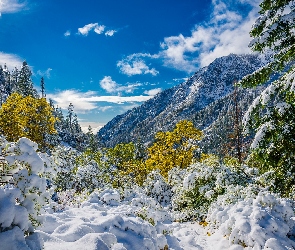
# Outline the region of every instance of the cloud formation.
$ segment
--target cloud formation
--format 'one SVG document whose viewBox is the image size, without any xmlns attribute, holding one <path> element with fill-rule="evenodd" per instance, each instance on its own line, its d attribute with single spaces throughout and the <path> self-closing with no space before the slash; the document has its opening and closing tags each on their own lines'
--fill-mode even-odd
<svg viewBox="0 0 295 250">
<path fill-rule="evenodd" d="M 146 94 L 150 96 L 154 96 L 163 90 L 160 88 L 156 88 L 154 89 L 144 91 L 144 94 Z"/>
<path fill-rule="evenodd" d="M 92 23 L 88 24 L 83 26 L 84 27 L 78 28 L 78 34 L 82 35 L 87 36 L 89 32 L 93 30 L 94 31 L 98 34 L 100 34 L 101 30 L 105 28 L 102 27 L 104 26 L 98 25 L 98 23 Z"/>
<path fill-rule="evenodd" d="M 5 52 L 0 52 L 0 65 L 3 66 L 4 66 L 5 63 L 9 70 L 13 70 L 15 67 L 19 68 L 21 67 L 24 60 L 22 59 L 18 56 L 14 54 L 4 53 Z"/>
<path fill-rule="evenodd" d="M 103 25 L 98 25 L 98 23 L 94 29 L 94 32 L 97 34 L 102 34 L 104 32 L 105 28 L 105 26 Z"/>
<path fill-rule="evenodd" d="M 0 16 L 4 13 L 14 13 L 18 12 L 22 10 L 26 7 L 26 2 L 22 2 L 21 4 L 18 0 L 0 0 Z"/>
<path fill-rule="evenodd" d="M 92 31 L 99 35 L 101 34 L 105 34 L 105 36 L 114 36 L 115 33 L 119 31 L 118 30 L 110 29 L 111 30 L 106 30 L 106 26 L 104 25 L 100 25 L 97 23 L 91 23 L 79 28 L 78 27 L 78 32 L 77 34 L 81 35 L 86 36 Z M 64 33 L 64 36 L 69 36 L 71 35 L 70 31 L 66 31 L 68 32 Z"/>
<path fill-rule="evenodd" d="M 67 30 L 64 34 L 65 37 L 67 37 L 71 35 L 71 34 L 70 30 Z"/>
<path fill-rule="evenodd" d="M 109 30 L 105 32 L 105 35 L 108 36 L 112 36 L 118 31 L 116 30 Z"/>
<path fill-rule="evenodd" d="M 71 103 L 74 105 L 76 113 L 84 113 L 91 110 L 98 109 L 97 102 L 106 102 L 110 103 L 119 104 L 139 102 L 143 102 L 148 100 L 154 96 L 143 95 L 135 96 L 99 96 L 96 92 L 92 91 L 83 92 L 76 90 L 66 90 L 53 94 L 47 94 L 47 97 L 53 100 L 57 106 L 63 109 L 67 109 L 68 105 Z"/>
<path fill-rule="evenodd" d="M 106 92 L 111 93 L 118 91 L 115 89 L 119 86 L 118 85 L 115 81 L 114 82 L 110 76 L 105 76 L 100 82 L 101 89 L 102 87 Z"/>
<path fill-rule="evenodd" d="M 200 25 L 196 25 L 191 32 L 191 36 L 186 37 L 181 34 L 177 36 L 166 37 L 161 44 L 161 50 L 158 54 L 164 59 L 164 65 L 170 67 L 183 71 L 189 72 L 189 73 L 194 71 L 200 66 L 202 67 L 207 65 L 217 58 L 223 56 L 233 53 L 241 54 L 250 52 L 248 45 L 251 39 L 249 34 L 252 25 L 257 17 L 258 7 L 260 0 L 241 0 L 235 1 L 231 0 L 227 1 L 221 0 L 213 0 L 212 3 L 213 10 L 209 21 Z M 238 4 L 240 6 L 251 5 L 252 9 L 246 16 L 243 16 L 244 13 L 238 12 Z"/>
<path fill-rule="evenodd" d="M 129 76 L 141 74 L 148 74 L 157 75 L 159 72 L 154 68 L 150 68 L 146 63 L 146 59 L 158 59 L 162 60 L 164 66 L 172 68 L 189 73 L 196 71 L 199 67 L 205 67 L 218 57 L 225 56 L 231 53 L 241 54 L 250 52 L 248 45 L 251 39 L 249 34 L 250 30 L 258 15 L 258 11 L 260 0 L 212 0 L 212 11 L 209 20 L 195 26 L 191 31 L 190 36 L 185 36 L 181 34 L 164 38 L 160 45 L 160 49 L 158 53 L 153 55 L 146 53 L 138 53 L 130 55 L 117 63 L 119 70 L 124 74 Z"/>
<path fill-rule="evenodd" d="M 108 93 L 121 93 L 119 92 L 131 93 L 138 87 L 142 85 L 141 83 L 129 83 L 125 86 L 119 84 L 112 80 L 111 76 L 105 76 L 100 82 L 100 84 L 101 88 L 105 90 Z"/>
<path fill-rule="evenodd" d="M 160 73 L 155 68 L 151 68 L 147 65 L 143 59 L 144 57 L 149 58 L 158 58 L 158 55 L 153 55 L 145 53 L 137 53 L 128 56 L 122 60 L 117 62 L 117 66 L 120 70 L 120 72 L 129 76 L 135 75 L 148 74 L 155 76 Z"/>
<path fill-rule="evenodd" d="M 44 77 L 47 77 L 49 79 L 50 78 L 52 69 L 50 68 L 46 69 L 48 70 L 43 71 L 39 70 L 37 71 L 37 75 Z"/>
</svg>

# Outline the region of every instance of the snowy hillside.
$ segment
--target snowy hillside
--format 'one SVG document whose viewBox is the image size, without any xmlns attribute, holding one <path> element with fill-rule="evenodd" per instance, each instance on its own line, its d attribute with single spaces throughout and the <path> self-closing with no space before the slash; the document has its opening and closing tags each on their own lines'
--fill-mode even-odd
<svg viewBox="0 0 295 250">
<path fill-rule="evenodd" d="M 197 113 L 215 101 L 225 97 L 233 91 L 233 83 L 246 75 L 251 73 L 260 67 L 265 62 L 261 58 L 255 55 L 239 55 L 231 54 L 228 56 L 218 58 L 207 67 L 203 68 L 198 71 L 184 83 L 169 89 L 165 90 L 143 104 L 140 107 L 134 108 L 123 114 L 116 117 L 104 126 L 98 133 L 99 140 L 106 146 L 113 146 L 118 143 L 141 140 L 145 143 L 152 140 L 156 132 L 161 131 L 167 131 L 172 129 L 178 121 L 185 119 L 194 120 Z M 208 127 L 213 121 L 208 122 L 202 118 L 202 122 Z M 204 126 L 199 128 L 204 129 Z"/>
</svg>

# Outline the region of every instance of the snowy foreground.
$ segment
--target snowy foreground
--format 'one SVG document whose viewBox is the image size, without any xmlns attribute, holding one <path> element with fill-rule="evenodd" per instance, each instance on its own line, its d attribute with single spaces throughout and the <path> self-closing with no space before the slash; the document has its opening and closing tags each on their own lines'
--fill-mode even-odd
<svg viewBox="0 0 295 250">
<path fill-rule="evenodd" d="M 277 198 L 268 192 L 258 194 L 256 198 L 243 200 L 233 205 L 227 206 L 223 209 L 219 206 L 208 213 L 209 224 L 204 227 L 197 222 L 173 222 L 171 211 L 167 208 L 159 206 L 154 199 L 135 193 L 121 201 L 118 191 L 110 188 L 99 192 L 94 192 L 78 207 L 65 206 L 62 211 L 54 212 L 58 207 L 47 207 L 43 213 L 44 221 L 42 226 L 38 227 L 33 234 L 24 238 L 21 230 L 23 218 L 18 215 L 18 211 L 7 203 L 0 209 L 8 209 L 0 211 L 0 217 L 3 226 L 8 221 L 9 217 L 13 218 L 11 225 L 18 224 L 11 229 L 0 233 L 0 250 L 38 250 L 42 249 L 75 250 L 103 250 L 144 249 L 149 250 L 212 249 L 248 250 L 271 249 L 276 250 L 295 249 L 294 232 L 294 212 L 288 201 Z M 212 226 L 216 223 L 220 226 Z"/>
<path fill-rule="evenodd" d="M 131 215 L 135 208 L 134 206 L 130 205 L 119 204 L 114 206 L 100 204 L 100 202 L 85 202 L 81 208 L 71 208 L 63 212 L 48 214 L 45 215 L 46 221 L 43 226 L 39 228 L 38 233 L 44 241 L 45 249 L 57 249 L 64 250 L 85 249 L 89 250 L 102 249 L 111 249 L 115 250 L 132 249 L 165 249 L 166 244 L 171 249 L 179 250 L 182 249 L 209 249 L 208 245 L 210 240 L 205 231 L 198 223 L 183 223 L 171 222 L 159 223 L 156 227 L 140 218 Z"/>
<path fill-rule="evenodd" d="M 261 177 L 253 175 L 252 179 L 241 185 L 243 177 L 230 167 L 220 166 L 211 167 L 203 164 L 195 164 L 184 170 L 172 170 L 171 177 L 175 176 L 172 191 L 159 173 L 150 173 L 143 187 L 130 186 L 120 191 L 107 185 L 96 189 L 89 196 L 86 190 L 77 196 L 74 189 L 58 193 L 58 203 L 52 202 L 49 206 L 50 195 L 46 188 L 46 179 L 40 175 L 50 177 L 54 171 L 46 157 L 36 152 L 37 145 L 26 138 L 22 138 L 16 143 L 12 143 L 2 140 L 3 147 L 6 151 L 7 171 L 13 174 L 14 185 L 0 186 L 0 250 L 66 250 L 84 250 L 105 249 L 120 250 L 124 249 L 133 250 L 203 249 L 256 250 L 276 250 L 295 249 L 295 229 L 294 198 L 290 199 L 284 198 L 255 183 L 256 179 Z M 203 211 L 185 209 L 181 211 L 174 208 L 189 201 L 188 192 L 198 190 L 202 198 L 199 208 Z M 190 222 L 192 213 L 198 213 L 206 218 L 205 228 L 197 222 Z M 245 166 L 244 170 L 250 175 L 253 171 Z M 224 189 L 223 194 L 218 194 L 218 188 Z M 185 223 L 175 222 L 186 219 L 190 221 Z M 209 205 L 205 206 L 207 201 L 211 201 Z"/>
</svg>

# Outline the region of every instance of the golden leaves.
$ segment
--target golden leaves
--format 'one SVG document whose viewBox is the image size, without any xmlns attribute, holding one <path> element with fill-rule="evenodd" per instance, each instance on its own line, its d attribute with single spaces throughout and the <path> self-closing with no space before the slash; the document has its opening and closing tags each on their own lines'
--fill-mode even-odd
<svg viewBox="0 0 295 250">
<path fill-rule="evenodd" d="M 175 129 L 171 132 L 158 132 L 155 137 L 156 141 L 152 146 L 148 148 L 148 158 L 145 163 L 149 170 L 159 169 L 162 174 L 166 179 L 168 175 L 168 171 L 175 167 L 185 168 L 191 164 L 193 160 L 195 150 L 198 148 L 195 144 L 196 141 L 201 139 L 203 133 L 198 129 L 196 129 L 191 121 L 183 120 L 176 124 Z"/>
<path fill-rule="evenodd" d="M 0 110 L 0 128 L 1 132 L 5 135 L 7 139 L 11 141 L 15 141 L 22 137 L 26 137 L 37 143 L 42 147 L 46 146 L 45 137 L 46 134 L 52 134 L 56 133 L 54 126 L 56 120 L 52 114 L 52 109 L 47 102 L 45 98 L 36 99 L 31 96 L 24 97 L 17 93 L 14 93 L 10 96 L 9 96 L 6 102 L 2 104 L 2 108 Z"/>
</svg>

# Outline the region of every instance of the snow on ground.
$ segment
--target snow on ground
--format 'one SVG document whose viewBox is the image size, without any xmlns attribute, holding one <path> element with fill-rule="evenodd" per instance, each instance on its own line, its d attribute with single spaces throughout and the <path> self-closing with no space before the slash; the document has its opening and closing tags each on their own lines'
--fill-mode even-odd
<svg viewBox="0 0 295 250">
<path fill-rule="evenodd" d="M 211 245 L 209 241 L 210 239 L 207 234 L 207 231 L 198 223 L 186 222 L 184 223 L 172 223 L 173 233 L 173 234 L 177 239 L 181 248 L 181 249 L 200 250 L 205 249 L 203 250 L 210 249 Z"/>
<path fill-rule="evenodd" d="M 204 228 L 197 223 L 184 223 L 172 222 L 167 220 L 163 223 L 159 222 L 154 226 L 146 221 L 138 217 L 133 215 L 134 207 L 130 204 L 122 204 L 108 205 L 101 202 L 84 202 L 80 208 L 69 208 L 62 212 L 49 212 L 45 213 L 45 223 L 35 232 L 43 238 L 45 250 L 49 249 L 70 250 L 83 249 L 87 250 L 102 249 L 122 250 L 125 249 L 145 249 L 154 250 L 164 249 L 165 245 L 169 246 L 169 250 L 173 250 L 189 249 L 193 250 L 208 249 L 207 242 L 208 237 Z"/>
</svg>

